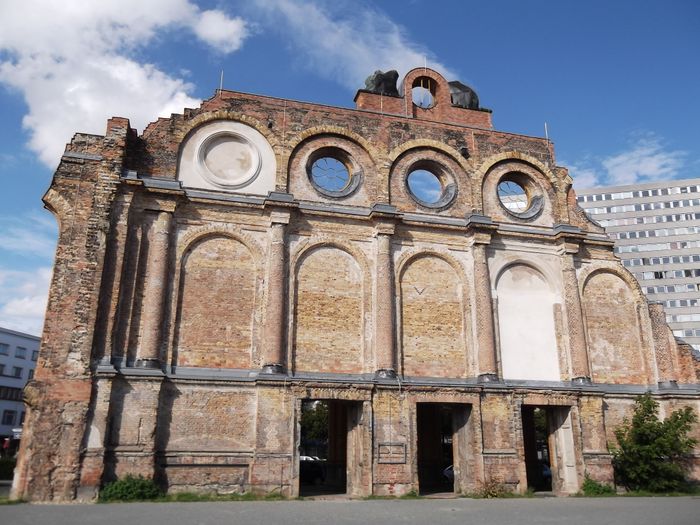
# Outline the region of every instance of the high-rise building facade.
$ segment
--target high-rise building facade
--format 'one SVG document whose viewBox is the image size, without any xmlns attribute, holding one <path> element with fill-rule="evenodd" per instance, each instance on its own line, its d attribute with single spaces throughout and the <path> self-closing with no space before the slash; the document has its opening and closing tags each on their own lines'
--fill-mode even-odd
<svg viewBox="0 0 700 525">
<path fill-rule="evenodd" d="M 665 308 L 667 321 L 675 336 L 681 338 L 696 350 L 700 352 L 700 178 L 588 189 L 576 192 L 578 202 L 588 215 L 605 228 L 608 234 L 615 242 L 615 252 L 637 279 L 649 300 L 661 302 Z"/>
<path fill-rule="evenodd" d="M 21 428 L 25 418 L 25 407 L 22 401 L 22 390 L 27 382 L 33 378 L 38 356 L 40 339 L 35 336 L 0 327 L 0 445 L 13 449 L 16 445 L 15 441 L 20 437 L 17 429 Z M 5 440 L 9 440 L 6 444 Z"/>
</svg>

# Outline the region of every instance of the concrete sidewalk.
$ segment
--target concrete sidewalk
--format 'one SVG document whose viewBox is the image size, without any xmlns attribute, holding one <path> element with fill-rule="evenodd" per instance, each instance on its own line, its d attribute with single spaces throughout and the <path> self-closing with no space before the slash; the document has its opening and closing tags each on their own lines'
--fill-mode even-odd
<svg viewBox="0 0 700 525">
<path fill-rule="evenodd" d="M 339 524 L 424 525 L 428 524 L 467 525 L 491 524 L 496 525 L 563 525 L 666 525 L 698 525 L 700 516 L 700 498 L 694 497 L 618 498 L 545 498 L 486 500 L 463 499 L 441 500 L 298 501 L 190 503 L 156 503 L 73 505 L 23 504 L 0 507 L 2 522 L 10 525 L 79 525 L 83 524 L 120 525 L 145 522 L 149 525 L 218 525 L 222 524 L 249 525 L 318 525 Z"/>
</svg>

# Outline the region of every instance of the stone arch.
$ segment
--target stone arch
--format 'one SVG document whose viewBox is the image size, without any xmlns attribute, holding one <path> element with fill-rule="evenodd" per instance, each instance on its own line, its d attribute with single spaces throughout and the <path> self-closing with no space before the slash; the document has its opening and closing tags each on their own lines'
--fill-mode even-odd
<svg viewBox="0 0 700 525">
<path fill-rule="evenodd" d="M 43 197 L 43 201 L 47 210 L 54 216 L 57 222 L 59 234 L 62 230 L 61 229 L 62 224 L 65 219 L 72 212 L 72 206 L 60 193 L 52 188 L 50 188 Z"/>
<path fill-rule="evenodd" d="M 639 296 L 641 292 L 624 277 L 624 273 L 601 268 L 587 274 L 583 280 L 582 302 L 591 374 L 593 382 L 623 384 L 646 384 L 648 377 L 643 349 L 644 341 L 641 328 L 642 302 Z"/>
<path fill-rule="evenodd" d="M 403 374 L 409 376 L 442 377 L 446 376 L 463 378 L 468 376 L 466 324 L 462 266 L 450 257 L 433 251 L 423 251 L 404 258 L 398 267 L 396 288 L 399 296 L 401 362 Z"/>
<path fill-rule="evenodd" d="M 258 297 L 258 270 L 255 254 L 239 237 L 228 232 L 206 232 L 194 237 L 180 253 L 177 309 L 175 319 L 173 361 L 174 365 L 210 368 L 234 368 L 245 369 L 251 367 L 254 342 L 254 323 Z"/>
<path fill-rule="evenodd" d="M 556 294 L 551 283 L 541 271 L 529 263 L 516 262 L 506 266 L 501 270 L 495 283 L 497 294 L 499 343 L 502 374 L 505 379 L 537 380 L 559 381 L 561 379 L 554 314 L 554 305 L 557 301 Z"/>
<path fill-rule="evenodd" d="M 293 303 L 292 357 L 290 361 L 294 372 L 363 373 L 365 366 L 365 313 L 367 309 L 365 298 L 367 287 L 367 266 L 356 256 L 358 251 L 336 242 L 322 241 L 301 249 L 294 258 Z"/>
</svg>

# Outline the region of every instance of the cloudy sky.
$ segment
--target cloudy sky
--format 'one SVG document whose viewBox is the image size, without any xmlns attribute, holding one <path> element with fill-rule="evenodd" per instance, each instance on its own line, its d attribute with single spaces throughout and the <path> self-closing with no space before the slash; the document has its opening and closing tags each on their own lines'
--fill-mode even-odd
<svg viewBox="0 0 700 525">
<path fill-rule="evenodd" d="M 0 3 L 0 326 L 40 334 L 55 244 L 56 225 L 40 203 L 66 143 L 76 131 L 102 134 L 109 116 L 127 116 L 140 131 L 151 120 L 195 105 L 214 94 L 224 69 L 224 88 L 347 107 L 366 76 L 377 69 L 397 69 L 402 73 L 427 61 L 428 65 L 477 89 L 482 105 L 493 109 L 495 128 L 542 137 L 546 121 L 560 162 L 570 168 L 578 187 L 700 176 L 700 134 L 695 123 L 700 121 L 700 4 L 694 0 L 641 1 L 637 0 L 589 0 L 585 2 L 538 0 L 415 0 L 370 2 L 363 0 L 99 0 L 21 0 Z"/>
</svg>

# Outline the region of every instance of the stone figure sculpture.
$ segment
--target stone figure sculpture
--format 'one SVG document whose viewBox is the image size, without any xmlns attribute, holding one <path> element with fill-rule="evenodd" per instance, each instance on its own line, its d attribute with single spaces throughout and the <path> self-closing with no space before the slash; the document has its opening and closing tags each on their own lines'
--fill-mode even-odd
<svg viewBox="0 0 700 525">
<path fill-rule="evenodd" d="M 469 109 L 479 109 L 479 101 L 477 93 L 470 87 L 458 81 L 449 82 L 451 101 L 453 105 Z"/>
<path fill-rule="evenodd" d="M 372 75 L 368 76 L 365 82 L 365 89 L 373 93 L 394 96 L 398 96 L 397 83 L 399 75 L 396 70 L 391 70 L 383 73 L 381 70 L 376 70 Z"/>
</svg>

